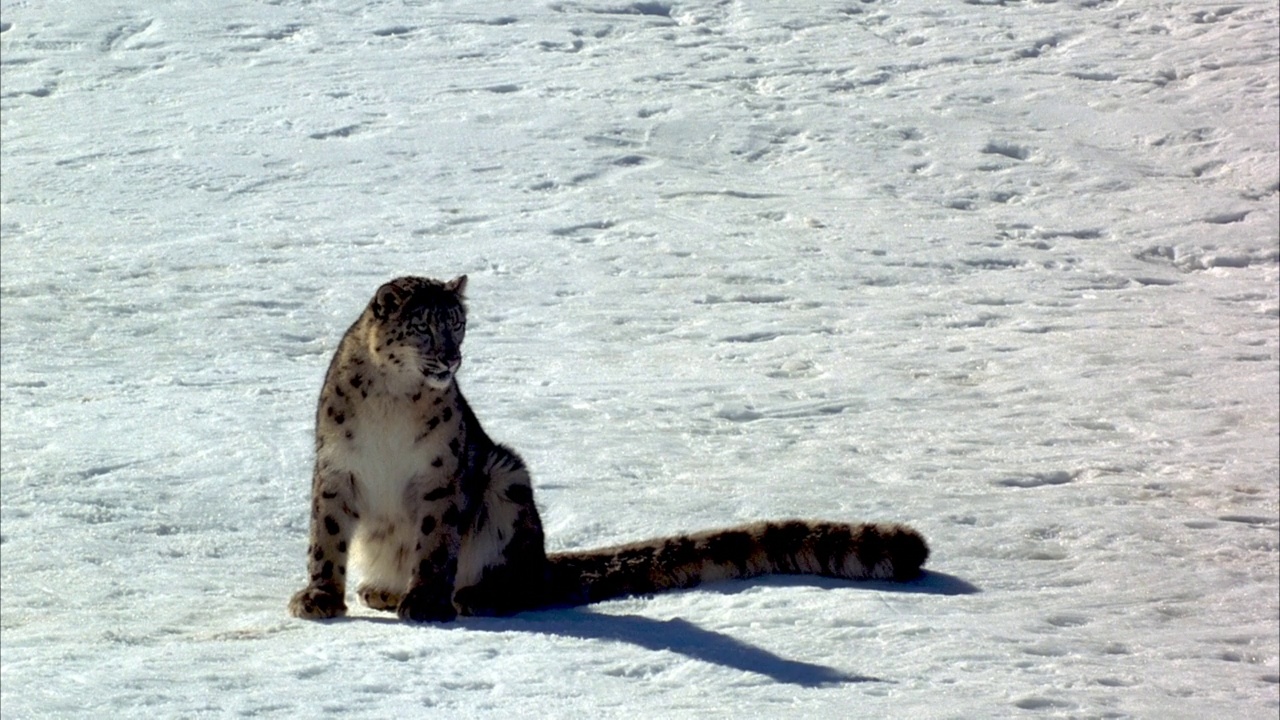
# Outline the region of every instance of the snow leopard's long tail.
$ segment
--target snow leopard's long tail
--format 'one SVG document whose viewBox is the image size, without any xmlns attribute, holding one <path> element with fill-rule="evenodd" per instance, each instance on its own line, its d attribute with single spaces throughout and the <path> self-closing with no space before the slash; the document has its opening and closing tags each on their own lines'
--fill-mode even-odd
<svg viewBox="0 0 1280 720">
<path fill-rule="evenodd" d="M 727 529 L 654 539 L 614 547 L 548 554 L 548 601 L 553 605 L 577 605 L 619 597 L 690 587 L 718 580 L 748 578 L 772 574 L 806 574 L 857 580 L 873 579 L 908 580 L 917 576 L 930 551 L 923 537 L 912 528 L 897 524 L 850 524 L 795 520 L 772 522 L 760 522 Z"/>
</svg>

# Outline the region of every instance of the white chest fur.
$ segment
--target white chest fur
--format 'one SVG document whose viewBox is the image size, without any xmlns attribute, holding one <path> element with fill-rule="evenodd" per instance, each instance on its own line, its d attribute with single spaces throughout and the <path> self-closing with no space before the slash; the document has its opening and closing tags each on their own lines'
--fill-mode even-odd
<svg viewBox="0 0 1280 720">
<path fill-rule="evenodd" d="M 456 422 L 441 422 L 440 417 L 405 399 L 380 400 L 370 397 L 345 421 L 343 437 L 339 442 L 326 444 L 320 459 L 334 472 L 355 475 L 355 506 L 364 521 L 392 520 L 403 518 L 413 521 L 418 511 L 418 502 L 422 493 L 449 483 L 456 472 L 457 464 L 448 444 L 456 437 Z"/>
</svg>

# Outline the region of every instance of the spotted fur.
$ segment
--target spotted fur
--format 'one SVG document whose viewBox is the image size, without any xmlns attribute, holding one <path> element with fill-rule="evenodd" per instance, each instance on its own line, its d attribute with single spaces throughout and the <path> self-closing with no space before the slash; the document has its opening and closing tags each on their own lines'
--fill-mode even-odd
<svg viewBox="0 0 1280 720">
<path fill-rule="evenodd" d="M 313 481 L 307 586 L 292 597 L 289 608 L 296 617 L 322 619 L 344 615 L 348 565 L 356 565 L 362 580 L 355 594 L 368 606 L 414 621 L 445 621 L 461 615 L 503 615 L 536 608 L 591 603 L 615 597 L 689 587 L 711 581 L 774 574 L 808 574 L 850 579 L 911 579 L 929 556 L 925 540 L 913 529 L 897 524 L 847 524 L 796 520 L 757 523 L 722 530 L 662 538 L 604 549 L 547 554 L 529 473 L 518 454 L 487 437 L 455 382 L 465 330 L 465 275 L 447 282 L 407 276 L 382 285 L 341 341 L 327 372 L 316 414 L 316 460 Z"/>
</svg>

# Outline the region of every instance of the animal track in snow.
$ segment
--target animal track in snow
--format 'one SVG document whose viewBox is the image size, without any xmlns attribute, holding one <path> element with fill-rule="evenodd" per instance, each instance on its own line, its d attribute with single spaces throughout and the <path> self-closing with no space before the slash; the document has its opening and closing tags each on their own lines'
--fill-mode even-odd
<svg viewBox="0 0 1280 720">
<path fill-rule="evenodd" d="M 603 15 L 631 15 L 671 19 L 673 7 L 670 3 L 656 2 L 646 2 L 642 1 L 627 4 L 611 5 L 596 5 L 571 2 L 562 2 L 552 3 L 548 7 L 555 12 L 570 13 L 585 13 Z"/>
<path fill-rule="evenodd" d="M 781 332 L 767 331 L 757 331 L 725 336 L 719 339 L 723 342 L 734 343 L 750 343 L 765 342 L 773 340 L 785 334 Z"/>
<path fill-rule="evenodd" d="M 784 404 L 771 408 L 757 408 L 749 404 L 729 403 L 717 406 L 713 416 L 723 419 L 739 422 L 748 422 L 763 419 L 793 419 L 810 418 L 839 415 L 851 408 L 858 407 L 857 403 L 850 401 L 820 400 L 790 404 Z"/>
<path fill-rule="evenodd" d="M 1000 486 L 1027 489 L 1047 486 L 1068 484 L 1076 479 L 1079 473 L 1064 471 L 1050 471 L 1052 472 L 1034 473 L 1027 475 L 1009 477 L 998 480 L 993 483 Z"/>
<path fill-rule="evenodd" d="M 342 126 L 331 130 L 315 132 L 308 135 L 308 137 L 314 140 L 326 140 L 336 138 L 347 138 L 359 132 L 365 127 L 365 123 L 357 123 L 355 124 Z"/>
<path fill-rule="evenodd" d="M 378 29 L 371 32 L 378 37 L 403 37 L 416 32 L 417 28 L 408 26 L 398 25 Z"/>
<path fill-rule="evenodd" d="M 1217 519 L 1224 522 L 1228 522 L 1258 526 L 1268 526 L 1275 525 L 1280 522 L 1277 518 L 1273 517 L 1253 515 L 1233 515 L 1220 515 Z"/>
<path fill-rule="evenodd" d="M 1215 214 L 1205 217 L 1202 221 L 1208 224 L 1230 224 L 1244 221 L 1251 211 L 1233 211 Z"/>
<path fill-rule="evenodd" d="M 984 154 L 991 154 L 998 155 L 1021 161 L 1028 160 L 1032 154 L 1029 149 L 1016 144 L 1004 142 L 991 141 L 984 146 L 981 152 Z"/>
<path fill-rule="evenodd" d="M 727 297 L 716 295 L 707 295 L 700 299 L 693 301 L 697 304 L 715 305 L 729 303 L 768 304 L 781 303 L 790 300 L 790 296 L 767 294 L 740 294 Z"/>
<path fill-rule="evenodd" d="M 99 43 L 98 49 L 103 52 L 110 52 L 119 48 L 132 38 L 145 32 L 152 26 L 153 20 L 147 19 L 117 26 L 107 33 Z"/>
<path fill-rule="evenodd" d="M 1256 265 L 1273 264 L 1280 260 L 1280 251 L 1273 249 L 1262 250 L 1252 249 L 1224 250 L 1187 246 L 1156 245 L 1148 247 L 1134 254 L 1136 258 L 1148 262 L 1167 262 L 1183 272 L 1206 270 L 1213 268 L 1245 268 Z"/>
<path fill-rule="evenodd" d="M 615 222 L 611 220 L 601 220 L 599 221 L 578 224 L 552 229 L 551 234 L 558 237 L 573 237 L 594 231 L 607 230 L 615 226 Z"/>
<path fill-rule="evenodd" d="M 300 24 L 288 24 L 272 29 L 260 30 L 251 25 L 241 24 L 233 24 L 226 27 L 227 31 L 233 33 L 237 39 L 259 41 L 265 40 L 275 42 L 288 40 L 298 35 L 305 27 Z M 260 45 L 248 49 L 261 49 Z"/>
</svg>

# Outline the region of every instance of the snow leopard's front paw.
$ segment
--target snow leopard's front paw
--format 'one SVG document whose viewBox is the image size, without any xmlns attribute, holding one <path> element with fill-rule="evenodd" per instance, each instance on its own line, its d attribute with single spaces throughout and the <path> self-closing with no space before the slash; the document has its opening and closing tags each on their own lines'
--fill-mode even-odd
<svg viewBox="0 0 1280 720">
<path fill-rule="evenodd" d="M 420 586 L 410 590 L 401 600 L 396 611 L 401 620 L 416 622 L 446 622 L 454 620 L 457 614 L 455 609 L 448 596 L 432 590 L 425 586 Z"/>
<path fill-rule="evenodd" d="M 294 595 L 289 604 L 289 608 L 292 615 L 299 618 L 311 620 L 320 620 L 344 616 L 347 610 L 344 598 L 344 593 L 331 583 L 320 585 L 310 585 Z"/>
</svg>

